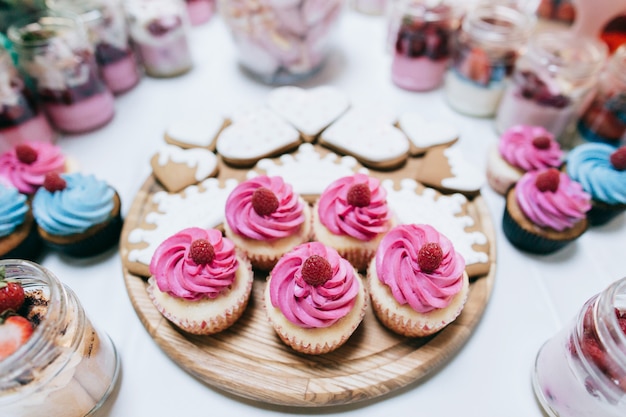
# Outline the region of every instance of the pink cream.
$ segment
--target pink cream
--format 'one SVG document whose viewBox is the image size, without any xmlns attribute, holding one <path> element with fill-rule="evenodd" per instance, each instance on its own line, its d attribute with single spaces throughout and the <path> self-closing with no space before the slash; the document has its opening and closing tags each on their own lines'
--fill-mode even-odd
<svg viewBox="0 0 626 417">
<path fill-rule="evenodd" d="M 127 56 L 115 62 L 102 66 L 101 69 L 102 78 L 109 88 L 114 94 L 120 94 L 128 91 L 138 84 L 140 80 L 140 75 L 134 55 L 130 52 Z"/>
<path fill-rule="evenodd" d="M 448 61 L 447 59 L 437 60 L 433 60 L 427 57 L 412 58 L 395 53 L 392 63 L 392 81 L 401 88 L 414 91 L 424 91 L 434 89 L 442 84 Z"/>
<path fill-rule="evenodd" d="M 69 105 L 44 102 L 44 107 L 53 124 L 60 130 L 69 133 L 82 133 L 94 130 L 105 125 L 113 118 L 115 113 L 114 102 L 114 98 L 111 92 L 107 90 L 88 98 Z"/>
<path fill-rule="evenodd" d="M 209 21 L 213 15 L 215 10 L 215 0 L 187 0 L 186 5 L 188 13 L 190 23 L 194 26 L 200 25 Z"/>
<path fill-rule="evenodd" d="M 26 141 L 54 143 L 57 135 L 51 127 L 43 112 L 40 112 L 37 116 L 20 124 L 20 125 L 8 127 L 4 129 L 0 129 L 0 154 L 13 148 L 17 145 Z"/>
</svg>

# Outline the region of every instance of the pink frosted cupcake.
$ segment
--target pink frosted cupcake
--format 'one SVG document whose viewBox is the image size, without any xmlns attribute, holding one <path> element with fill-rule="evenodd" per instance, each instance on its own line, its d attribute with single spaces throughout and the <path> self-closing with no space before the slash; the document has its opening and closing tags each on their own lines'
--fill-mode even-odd
<svg viewBox="0 0 626 417">
<path fill-rule="evenodd" d="M 393 226 L 394 221 L 386 199 L 386 191 L 381 185 L 379 180 L 360 173 L 340 178 L 328 186 L 322 193 L 313 210 L 313 229 L 314 239 L 336 249 L 342 257 L 348 259 L 357 270 L 362 271 L 366 269 L 378 246 L 385 233 Z"/>
<path fill-rule="evenodd" d="M 318 242 L 310 242 L 298 246 L 281 258 L 271 272 L 267 282 L 264 297 L 265 307 L 268 319 L 283 342 L 298 352 L 309 354 L 321 354 L 333 351 L 345 343 L 356 329 L 364 317 L 366 305 L 366 294 L 364 285 L 357 272 L 348 261 L 340 257 L 336 251 Z"/>
<path fill-rule="evenodd" d="M 563 152 L 558 142 L 554 139 L 554 135 L 541 126 L 516 125 L 504 132 L 498 143 L 490 149 L 487 162 L 487 177 L 489 185 L 502 196 L 525 172 L 534 170 L 553 167 L 558 168 L 562 164 Z"/>
<path fill-rule="evenodd" d="M 300 244 L 309 240 L 311 233 L 311 217 L 309 205 L 279 176 L 271 177 L 263 175 L 250 179 L 239 184 L 231 193 L 226 201 L 224 229 L 227 237 L 233 241 L 238 248 L 242 250 L 250 260 L 253 267 L 262 270 L 270 270 L 282 255 Z"/>
<path fill-rule="evenodd" d="M 469 289 L 469 279 L 465 269 L 465 259 L 455 250 L 451 241 L 430 225 L 420 224 L 407 224 L 394 227 L 383 239 L 368 269 L 369 290 L 375 315 L 388 328 L 396 333 L 410 337 L 426 336 L 439 331 L 457 318 L 465 305 Z"/>
<path fill-rule="evenodd" d="M 213 334 L 224 330 L 234 324 L 244 312 L 250 296 L 253 282 L 253 275 L 251 267 L 247 259 L 237 253 L 234 244 L 222 236 L 221 232 L 214 229 L 189 228 L 180 231 L 162 242 L 153 255 L 150 265 L 151 276 L 147 290 L 150 298 L 160 313 L 179 328 L 189 333 L 202 335 Z"/>
</svg>

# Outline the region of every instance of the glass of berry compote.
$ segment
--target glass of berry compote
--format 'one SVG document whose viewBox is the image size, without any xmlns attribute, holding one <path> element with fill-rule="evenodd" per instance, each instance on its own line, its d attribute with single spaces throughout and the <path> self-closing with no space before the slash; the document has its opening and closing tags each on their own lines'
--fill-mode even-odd
<svg viewBox="0 0 626 417">
<path fill-rule="evenodd" d="M 89 38 L 95 48 L 96 60 L 99 66 L 103 80 L 114 94 L 120 94 L 128 91 L 138 84 L 141 76 L 134 53 L 130 43 L 124 11 L 120 0 L 46 0 L 46 5 L 51 9 L 57 11 L 68 11 L 78 14 L 88 30 Z"/>
<path fill-rule="evenodd" d="M 460 18 L 460 14 L 456 8 L 442 0 L 434 3 L 424 0 L 413 0 L 408 2 L 395 2 L 391 7 L 396 10 L 390 11 L 390 34 L 393 40 L 392 49 L 393 53 L 391 70 L 392 80 L 398 86 L 407 90 L 420 91 L 431 90 L 440 86 L 443 82 L 444 75 L 447 68 L 451 51 L 451 38 L 454 31 L 458 29 Z"/>
<path fill-rule="evenodd" d="M 130 34 L 147 75 L 160 78 L 165 78 L 179 76 L 189 71 L 193 65 L 192 57 L 188 41 L 189 21 L 185 4 L 182 0 L 125 0 L 124 5 L 129 25 Z"/>
<path fill-rule="evenodd" d="M 536 396 L 543 408 L 549 416 L 567 417 L 590 416 L 615 417 L 623 416 L 626 409 L 626 277 L 613 283 L 603 291 L 586 302 L 572 322 L 544 344 L 537 355 L 532 380 Z"/>
<path fill-rule="evenodd" d="M 37 94 L 53 126 L 62 132 L 71 133 L 82 133 L 94 130 L 107 124 L 114 117 L 115 111 L 113 95 L 101 78 L 95 58 L 93 46 L 89 41 L 84 25 L 77 15 L 49 11 L 45 11 L 29 17 L 10 26 L 7 33 L 18 55 L 18 65 L 30 78 L 36 87 Z"/>
<path fill-rule="evenodd" d="M 207 22 L 210 20 L 214 13 L 216 8 L 216 0 L 185 0 L 189 20 L 192 26 L 197 26 Z"/>
<path fill-rule="evenodd" d="M 10 55 L 7 50 L 0 48 L 0 153 L 11 149 L 23 141 L 33 141 L 54 142 L 56 134 L 50 125 L 44 113 L 40 108 L 33 93 L 28 89 L 13 63 Z"/>
</svg>

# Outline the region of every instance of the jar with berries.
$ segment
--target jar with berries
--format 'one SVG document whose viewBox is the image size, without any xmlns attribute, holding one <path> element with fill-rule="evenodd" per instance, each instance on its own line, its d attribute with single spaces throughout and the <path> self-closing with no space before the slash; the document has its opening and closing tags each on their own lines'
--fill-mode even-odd
<svg viewBox="0 0 626 417">
<path fill-rule="evenodd" d="M 0 416 L 38 417 L 81 417 L 92 415 L 106 403 L 118 382 L 120 363 L 114 344 L 108 336 L 92 325 L 76 295 L 50 271 L 42 266 L 25 260 L 8 259 L 0 261 L 0 309 Z"/>
<path fill-rule="evenodd" d="M 516 60 L 526 45 L 535 21 L 534 16 L 513 5 L 502 3 L 482 3 L 470 9 L 464 17 L 460 30 L 458 30 L 454 40 L 452 62 L 445 78 L 445 93 L 448 104 L 455 110 L 463 114 L 476 117 L 492 117 L 495 113 L 508 80 L 513 70 Z"/>
<path fill-rule="evenodd" d="M 512 79 L 508 85 L 498 109 L 495 122 L 496 130 L 500 133 L 517 124 L 541 126 L 553 134 L 564 148 L 572 148 L 576 121 L 581 112 L 592 97 L 601 70 L 606 60 L 607 48 L 602 42 L 595 38 L 578 35 L 568 31 L 547 31 L 535 35 L 530 41 L 526 53 L 517 61 Z"/>
<path fill-rule="evenodd" d="M 447 69 L 451 52 L 451 41 L 453 34 L 458 28 L 460 20 L 460 14 L 456 7 L 443 0 L 410 0 L 394 2 L 390 14 L 389 30 L 392 37 L 392 54 L 391 75 L 393 83 L 404 89 L 415 91 L 425 91 L 434 89 L 442 85 L 445 73 Z"/>
<path fill-rule="evenodd" d="M 611 284 L 604 290 L 587 301 L 572 322 L 544 344 L 540 349 L 536 359 L 532 380 L 535 393 L 540 404 L 549 416 L 567 417 L 590 416 L 616 417 L 623 416 L 626 409 L 626 277 Z"/>
</svg>

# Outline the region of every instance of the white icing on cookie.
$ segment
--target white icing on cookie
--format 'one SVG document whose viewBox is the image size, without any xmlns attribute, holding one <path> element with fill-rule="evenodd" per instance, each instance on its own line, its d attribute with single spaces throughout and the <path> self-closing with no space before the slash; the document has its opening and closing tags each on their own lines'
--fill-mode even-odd
<svg viewBox="0 0 626 417">
<path fill-rule="evenodd" d="M 214 172 L 217 166 L 218 160 L 216 155 L 212 152 L 204 148 L 183 149 L 177 146 L 168 144 L 161 147 L 157 153 L 158 158 L 157 161 L 158 165 L 165 166 L 171 161 L 175 163 L 185 164 L 191 169 L 195 169 L 195 177 L 196 181 L 200 181 L 206 178 Z"/>
<path fill-rule="evenodd" d="M 208 113 L 200 115 L 195 114 L 180 118 L 170 124 L 165 133 L 172 139 L 180 143 L 196 147 L 210 147 L 218 134 L 224 123 L 224 118 L 215 114 Z"/>
<path fill-rule="evenodd" d="M 474 225 L 474 220 L 469 216 L 461 214 L 464 206 L 468 201 L 466 197 L 458 193 L 450 195 L 441 195 L 431 188 L 425 188 L 421 194 L 416 194 L 417 182 L 410 179 L 405 179 L 400 182 L 400 190 L 394 189 L 393 180 L 385 180 L 381 183 L 387 191 L 387 201 L 397 218 L 399 223 L 403 224 L 418 223 L 430 224 L 451 240 L 455 248 L 464 258 L 467 265 L 482 263 L 488 262 L 488 255 L 484 252 L 477 251 L 473 248 L 474 244 L 482 245 L 487 243 L 487 238 L 483 233 L 478 231 L 469 232 L 465 229 Z"/>
<path fill-rule="evenodd" d="M 171 194 L 163 191 L 155 193 L 152 197 L 152 201 L 157 207 L 157 211 L 146 214 L 145 219 L 146 224 L 155 225 L 154 229 L 135 228 L 128 234 L 128 243 L 133 244 L 148 243 L 145 248 L 131 250 L 128 255 L 128 261 L 149 265 L 153 254 L 156 249 L 166 238 L 183 229 L 189 227 L 214 228 L 223 223 L 226 199 L 238 182 L 233 179 L 227 180 L 224 187 L 220 187 L 217 178 L 208 178 L 198 186 L 193 185 L 186 188 L 180 193 Z"/>
<path fill-rule="evenodd" d="M 320 194 L 329 184 L 338 179 L 359 172 L 368 173 L 367 168 L 358 168 L 358 164 L 355 158 L 350 156 L 340 157 L 333 153 L 328 153 L 322 157 L 311 144 L 306 143 L 301 145 L 296 153 L 283 155 L 279 158 L 280 164 L 270 159 L 262 159 L 257 163 L 256 168 L 264 171 L 267 176 L 281 176 L 292 185 L 295 192 L 302 195 L 313 195 Z M 250 178 L 259 175 L 256 171 L 249 171 L 247 175 Z"/>
<path fill-rule="evenodd" d="M 323 86 L 306 90 L 295 86 L 284 86 L 270 91 L 268 98 L 268 104 L 270 108 L 301 132 L 308 136 L 315 136 L 339 117 L 349 108 L 349 101 L 347 95 L 341 91 L 331 86 Z"/>
<path fill-rule="evenodd" d="M 410 141 L 418 148 L 426 148 L 438 145 L 449 143 L 455 140 L 459 137 L 459 132 L 457 128 L 449 124 L 434 120 L 427 120 L 417 112 L 404 112 L 399 116 L 398 121 L 399 127 L 407 136 Z"/>
<path fill-rule="evenodd" d="M 444 150 L 444 155 L 448 160 L 453 177 L 442 179 L 441 183 L 443 187 L 461 191 L 470 191 L 479 190 L 486 181 L 485 174 L 474 165 L 465 159 L 459 146 L 455 145 Z"/>
</svg>

